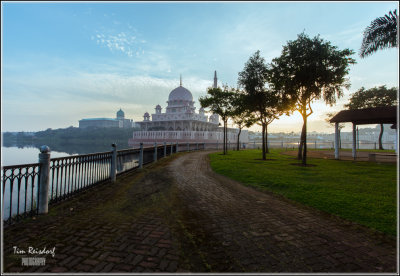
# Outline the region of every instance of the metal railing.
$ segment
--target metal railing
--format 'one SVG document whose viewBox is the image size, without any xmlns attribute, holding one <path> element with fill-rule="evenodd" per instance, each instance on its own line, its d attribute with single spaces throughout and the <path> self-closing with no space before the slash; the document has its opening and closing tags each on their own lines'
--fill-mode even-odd
<svg viewBox="0 0 400 276">
<path fill-rule="evenodd" d="M 37 203 L 38 193 L 37 189 L 34 189 L 38 186 L 39 180 L 39 175 L 41 164 L 39 163 L 34 163 L 32 164 L 28 164 L 12 166 L 6 166 L 2 167 L 2 177 L 3 191 L 2 200 L 3 218 L 6 217 L 11 218 L 14 214 L 14 219 L 18 220 L 23 217 L 29 216 L 37 213 L 38 207 Z M 21 203 L 21 196 L 23 200 Z M 14 211 L 12 207 L 12 206 L 14 206 Z"/>
<path fill-rule="evenodd" d="M 299 147 L 299 142 L 289 141 L 278 141 L 268 141 L 268 147 L 271 148 L 294 149 Z M 307 144 L 307 148 L 312 149 L 334 149 L 334 142 L 330 141 L 308 141 Z M 375 150 L 379 148 L 378 143 L 376 142 L 360 142 L 356 145 L 358 149 L 368 149 Z M 262 147 L 262 143 L 259 141 L 252 141 L 248 142 L 246 147 L 250 149 L 256 149 Z M 383 148 L 389 150 L 396 150 L 396 143 L 383 143 Z M 341 149 L 352 149 L 352 142 L 346 142 L 341 142 Z"/>
<path fill-rule="evenodd" d="M 22 218 L 48 212 L 48 206 L 67 199 L 81 192 L 98 184 L 115 181 L 117 175 L 121 175 L 135 170 L 146 165 L 177 152 L 200 150 L 207 148 L 204 144 L 167 144 L 165 143 L 143 148 L 126 149 L 117 151 L 115 145 L 112 151 L 56 158 L 50 158 L 48 147 L 43 146 L 39 155 L 39 163 L 7 166 L 2 167 L 2 173 L 1 178 L 3 186 L 2 202 L 3 220 L 5 224 L 11 224 L 18 221 Z M 47 197 L 40 196 L 42 191 Z M 47 168 L 46 172 L 41 168 Z"/>
<path fill-rule="evenodd" d="M 111 156 L 112 152 L 104 152 L 102 153 L 98 153 L 50 159 L 50 204 L 63 200 L 95 184 L 101 183 L 110 179 L 110 172 Z"/>
</svg>

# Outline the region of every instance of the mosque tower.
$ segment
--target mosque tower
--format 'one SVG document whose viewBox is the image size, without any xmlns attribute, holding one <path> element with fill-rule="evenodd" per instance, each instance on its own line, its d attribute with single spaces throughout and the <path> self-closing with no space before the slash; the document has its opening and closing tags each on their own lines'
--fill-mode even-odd
<svg viewBox="0 0 400 276">
<path fill-rule="evenodd" d="M 209 121 L 215 124 L 219 124 L 219 115 L 217 114 L 212 114 L 209 119 Z M 217 74 L 215 69 L 214 75 L 214 79 L 213 88 L 217 88 Z"/>
</svg>

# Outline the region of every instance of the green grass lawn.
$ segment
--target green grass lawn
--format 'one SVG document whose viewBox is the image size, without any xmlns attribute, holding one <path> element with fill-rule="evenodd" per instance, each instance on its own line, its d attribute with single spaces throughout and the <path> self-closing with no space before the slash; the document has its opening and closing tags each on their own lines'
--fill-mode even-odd
<svg viewBox="0 0 400 276">
<path fill-rule="evenodd" d="M 312 207 L 364 225 L 395 237 L 397 220 L 396 207 L 397 185 L 396 164 L 381 164 L 375 163 L 331 160 L 308 158 L 308 164 L 317 165 L 312 167 L 306 167 L 291 165 L 300 162 L 293 157 L 280 154 L 281 150 L 272 150 L 266 157 L 274 160 L 261 161 L 261 150 L 243 150 L 241 151 L 231 151 L 225 156 L 220 153 L 210 154 L 211 166 L 215 172 L 232 178 L 248 186 L 252 186 L 262 190 L 267 190 Z"/>
</svg>

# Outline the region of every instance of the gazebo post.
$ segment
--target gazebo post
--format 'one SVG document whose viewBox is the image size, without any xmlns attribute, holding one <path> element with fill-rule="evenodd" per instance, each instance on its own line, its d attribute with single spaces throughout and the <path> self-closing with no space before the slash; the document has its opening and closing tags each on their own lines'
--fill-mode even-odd
<svg viewBox="0 0 400 276">
<path fill-rule="evenodd" d="M 335 159 L 339 159 L 339 130 L 338 132 L 339 123 L 337 122 L 335 122 L 335 142 L 334 146 L 335 150 Z"/>
<path fill-rule="evenodd" d="M 352 152 L 352 156 L 354 159 L 355 161 L 356 157 L 356 125 L 353 121 L 352 126 L 353 124 L 353 129 L 352 133 L 353 131 Z"/>
</svg>

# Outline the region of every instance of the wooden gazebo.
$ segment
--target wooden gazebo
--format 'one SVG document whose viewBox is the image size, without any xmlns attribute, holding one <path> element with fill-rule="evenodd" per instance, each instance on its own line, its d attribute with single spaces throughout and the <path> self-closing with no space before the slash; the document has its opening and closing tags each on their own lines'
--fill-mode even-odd
<svg viewBox="0 0 400 276">
<path fill-rule="evenodd" d="M 356 125 L 369 124 L 393 124 L 393 126 L 397 126 L 397 114 L 398 116 L 397 106 L 391 106 L 387 107 L 381 107 L 361 109 L 345 110 L 341 111 L 333 117 L 330 121 L 331 123 L 335 123 L 335 159 L 339 159 L 339 134 L 338 127 L 339 123 L 351 122 L 353 125 L 353 133 L 352 154 L 353 158 L 356 158 Z M 396 135 L 396 152 L 398 147 L 397 138 L 398 138 Z"/>
</svg>

